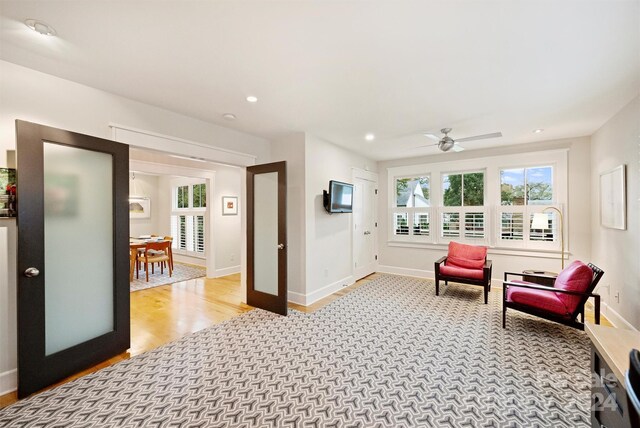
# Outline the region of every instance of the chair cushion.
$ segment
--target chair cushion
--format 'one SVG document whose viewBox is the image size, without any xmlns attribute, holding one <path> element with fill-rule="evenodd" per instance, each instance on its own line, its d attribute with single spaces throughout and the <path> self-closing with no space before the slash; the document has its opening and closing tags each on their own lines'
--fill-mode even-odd
<svg viewBox="0 0 640 428">
<path fill-rule="evenodd" d="M 509 287 L 507 290 L 507 301 L 524 305 L 564 316 L 569 315 L 567 309 L 556 293 L 550 291 L 531 289 L 516 287 Z M 510 281 L 515 283 L 532 284 L 524 281 Z"/>
<path fill-rule="evenodd" d="M 451 241 L 449 244 L 447 260 L 445 264 L 467 269 L 482 269 L 486 260 L 487 248 L 482 246 L 475 246 L 463 244 Z"/>
<path fill-rule="evenodd" d="M 440 275 L 445 276 L 450 276 L 455 277 L 472 279 L 481 280 L 483 279 L 483 269 L 470 269 L 451 264 L 447 260 L 447 264 L 439 267 Z"/>
<path fill-rule="evenodd" d="M 593 277 L 593 271 L 584 263 L 576 260 L 563 270 L 556 279 L 554 285 L 555 288 L 574 291 L 586 292 L 591 284 Z M 575 311 L 582 297 L 558 293 L 558 296 L 565 306 L 568 312 L 571 313 Z"/>
</svg>

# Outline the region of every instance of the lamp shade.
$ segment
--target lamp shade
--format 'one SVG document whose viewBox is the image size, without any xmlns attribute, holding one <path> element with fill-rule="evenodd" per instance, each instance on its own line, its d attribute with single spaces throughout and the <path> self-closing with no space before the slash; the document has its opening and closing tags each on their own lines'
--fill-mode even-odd
<svg viewBox="0 0 640 428">
<path fill-rule="evenodd" d="M 531 229 L 548 229 L 549 227 L 549 218 L 547 214 L 540 212 L 542 213 L 534 213 L 532 223 L 531 225 Z"/>
</svg>

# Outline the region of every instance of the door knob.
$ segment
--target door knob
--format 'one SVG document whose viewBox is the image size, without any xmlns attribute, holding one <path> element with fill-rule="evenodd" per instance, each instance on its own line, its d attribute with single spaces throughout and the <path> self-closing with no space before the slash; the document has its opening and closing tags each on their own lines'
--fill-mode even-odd
<svg viewBox="0 0 640 428">
<path fill-rule="evenodd" d="M 39 274 L 40 273 L 38 269 L 34 267 L 30 267 L 26 269 L 24 273 L 25 276 L 30 278 L 35 277 L 37 277 Z"/>
<path fill-rule="evenodd" d="M 285 247 L 285 245 L 281 243 L 282 244 L 278 244 L 278 248 L 279 250 L 283 250 Z"/>
</svg>

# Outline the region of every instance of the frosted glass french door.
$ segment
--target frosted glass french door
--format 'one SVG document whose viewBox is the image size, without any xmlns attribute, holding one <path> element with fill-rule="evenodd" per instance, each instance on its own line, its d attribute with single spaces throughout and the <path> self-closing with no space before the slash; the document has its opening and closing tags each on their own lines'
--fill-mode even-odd
<svg viewBox="0 0 640 428">
<path fill-rule="evenodd" d="M 286 162 L 277 162 L 269 164 L 258 165 L 247 168 L 247 304 L 284 315 L 287 315 L 287 256 L 286 233 Z"/>
<path fill-rule="evenodd" d="M 63 378 L 125 351 L 129 346 L 128 228 L 128 145 L 17 120 L 18 188 L 18 260 L 19 396 L 25 396 Z"/>
</svg>

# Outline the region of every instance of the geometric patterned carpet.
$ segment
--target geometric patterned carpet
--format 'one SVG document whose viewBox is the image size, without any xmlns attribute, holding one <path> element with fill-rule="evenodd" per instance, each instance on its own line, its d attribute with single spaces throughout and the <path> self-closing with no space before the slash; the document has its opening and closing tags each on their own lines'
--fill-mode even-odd
<svg viewBox="0 0 640 428">
<path fill-rule="evenodd" d="M 160 268 L 155 265 L 155 273 L 151 274 L 151 266 L 149 269 L 149 282 L 146 281 L 146 276 L 143 268 L 139 273 L 139 279 L 136 279 L 135 272 L 134 273 L 133 281 L 130 284 L 130 291 L 132 292 L 188 280 L 207 276 L 206 275 L 206 267 L 203 267 L 175 262 L 172 276 L 169 276 L 169 271 L 165 267 L 163 275 L 160 272 Z"/>
<path fill-rule="evenodd" d="M 388 275 L 384 275 L 311 314 L 292 312 L 285 318 L 258 309 L 15 404 L 0 411 L 0 427 L 76 426 L 81 427 L 530 427 L 588 427 L 590 394 L 589 343 L 584 332 L 509 311 L 506 331 L 501 328 L 501 303 L 499 293 L 491 293 L 488 305 L 483 304 L 481 288 L 451 284 L 436 298 L 432 281 Z"/>
</svg>

